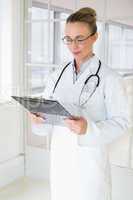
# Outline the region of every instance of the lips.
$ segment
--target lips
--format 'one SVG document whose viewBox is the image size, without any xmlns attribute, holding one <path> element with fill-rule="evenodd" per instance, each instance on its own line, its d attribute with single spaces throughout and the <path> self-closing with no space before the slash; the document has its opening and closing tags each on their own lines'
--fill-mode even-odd
<svg viewBox="0 0 133 200">
<path fill-rule="evenodd" d="M 75 55 L 77 55 L 81 53 L 82 52 L 79 51 L 75 52 L 71 52 Z"/>
</svg>

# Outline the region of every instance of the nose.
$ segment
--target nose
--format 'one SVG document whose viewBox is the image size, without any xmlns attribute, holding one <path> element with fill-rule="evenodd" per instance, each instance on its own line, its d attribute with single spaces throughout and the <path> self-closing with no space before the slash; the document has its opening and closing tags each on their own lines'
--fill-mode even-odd
<svg viewBox="0 0 133 200">
<path fill-rule="evenodd" d="M 75 48 L 76 47 L 77 49 L 78 45 L 76 41 L 77 40 L 73 40 L 70 45 L 72 47 L 70 48 Z"/>
</svg>

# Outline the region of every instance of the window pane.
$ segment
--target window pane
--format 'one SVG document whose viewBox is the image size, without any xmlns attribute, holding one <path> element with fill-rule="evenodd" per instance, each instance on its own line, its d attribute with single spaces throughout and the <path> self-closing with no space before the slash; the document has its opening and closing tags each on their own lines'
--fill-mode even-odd
<svg viewBox="0 0 133 200">
<path fill-rule="evenodd" d="M 41 7 L 37 7 L 33 5 L 32 8 L 32 15 L 31 19 L 34 20 L 43 20 L 41 19 L 46 20 L 48 20 L 49 16 L 51 20 L 52 18 L 53 20 L 53 11 L 55 11 L 51 9 L 49 14 L 48 5 L 47 4 L 43 4 L 41 5 L 40 3 L 40 6 L 43 6 Z M 49 15 L 50 13 L 50 17 Z"/>
<path fill-rule="evenodd" d="M 54 27 L 53 22 L 48 22 L 48 10 L 43 8 L 32 7 L 32 14 L 31 33 L 31 51 L 28 52 L 30 52 L 31 62 L 35 64 L 36 63 L 52 63 L 53 61 L 53 34 L 49 34 L 52 33 L 53 33 L 53 29 Z M 50 11 L 50 15 L 52 19 L 54 16 L 54 15 L 53 11 Z"/>
<path fill-rule="evenodd" d="M 63 19 L 65 21 L 70 14 L 71 13 L 64 13 L 62 12 L 60 16 L 60 19 Z"/>
<path fill-rule="evenodd" d="M 51 72 L 52 69 L 48 68 L 48 66 L 41 66 L 41 67 L 39 66 L 35 67 L 37 66 L 32 66 L 32 73 L 31 78 L 32 92 L 31 90 L 32 94 L 39 94 L 43 93 L 45 84 L 47 79 L 47 78 Z"/>
<path fill-rule="evenodd" d="M 69 62 L 72 58 L 72 56 L 66 45 L 63 44 L 62 39 L 64 35 L 65 23 L 67 22 L 65 21 L 69 15 L 70 14 L 63 13 L 62 12 L 60 16 L 63 20 L 64 18 L 64 21 L 61 21 L 61 40 L 60 41 L 61 45 L 60 43 L 61 48 L 60 55 L 61 59 L 61 63 L 65 62 Z"/>
<path fill-rule="evenodd" d="M 125 29 L 123 35 L 124 33 L 123 39 L 124 37 L 123 48 L 124 48 L 123 51 L 123 58 L 122 56 L 123 60 L 123 63 L 125 67 L 126 68 L 130 68 L 130 69 L 132 68 L 133 70 L 133 61 L 132 57 L 133 53 L 133 30 L 131 29 Z"/>
<path fill-rule="evenodd" d="M 133 61 L 132 57 L 133 47 L 133 29 L 129 29 L 127 26 L 123 26 L 119 25 L 115 24 L 117 25 L 109 25 L 109 43 L 108 48 L 109 46 L 108 59 L 108 63 L 112 68 L 123 69 L 133 69 Z"/>
<path fill-rule="evenodd" d="M 122 42 L 121 44 L 122 38 L 122 28 L 118 26 L 113 25 L 109 25 L 109 32 L 108 39 L 109 43 L 108 48 L 108 64 L 113 68 L 119 68 L 121 65 L 121 48 Z"/>
<path fill-rule="evenodd" d="M 50 34 L 50 45 L 48 42 L 49 41 L 48 24 L 47 22 L 37 22 L 33 23 L 32 24 L 32 28 L 31 51 L 31 62 L 34 63 L 48 63 L 48 62 L 52 63 L 53 55 L 53 50 L 52 52 L 53 46 L 53 36 L 54 35 Z M 53 23 L 50 23 L 50 31 L 53 32 Z M 49 44 L 50 46 L 50 50 L 52 50 L 49 53 Z M 48 54 L 50 53 L 50 55 Z"/>
<path fill-rule="evenodd" d="M 32 20 L 37 20 L 48 19 L 48 9 L 39 8 L 35 7 L 32 7 Z"/>
<path fill-rule="evenodd" d="M 104 33 L 104 27 L 103 23 L 99 22 L 97 22 L 98 36 L 98 38 L 95 44 L 94 45 L 94 52 L 101 60 L 103 58 L 104 54 L 104 44 L 103 46 L 104 42 L 104 36 L 103 31 Z"/>
</svg>

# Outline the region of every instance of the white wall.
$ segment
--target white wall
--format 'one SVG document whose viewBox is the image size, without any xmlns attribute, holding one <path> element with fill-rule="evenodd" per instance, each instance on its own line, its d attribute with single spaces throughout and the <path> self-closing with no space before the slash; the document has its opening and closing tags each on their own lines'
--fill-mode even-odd
<svg viewBox="0 0 133 200">
<path fill-rule="evenodd" d="M 20 146 L 21 148 L 20 141 L 20 132 L 21 134 L 20 126 L 20 122 L 19 109 L 15 106 L 7 104 L 2 104 L 4 105 L 0 105 L 0 142 L 0 162 L 5 161 L 9 159 L 18 155 L 21 151 Z"/>
<path fill-rule="evenodd" d="M 27 146 L 26 149 L 26 176 L 31 177 L 37 179 L 43 180 L 47 180 L 48 181 L 50 177 L 49 175 L 50 163 L 50 152 L 48 150 L 40 148 L 38 148 L 31 146 Z"/>
<path fill-rule="evenodd" d="M 8 74 L 11 81 L 9 87 L 13 92 L 13 93 L 18 92 L 22 89 L 23 84 L 22 82 L 23 78 L 22 77 L 23 73 L 21 73 L 23 68 L 23 59 L 21 55 L 23 51 L 22 45 L 20 41 L 21 35 L 20 33 L 24 31 L 21 28 L 22 23 L 20 23 L 20 4 L 21 0 L 2 0 L 0 3 L 0 12 L 2 16 L 1 19 L 1 32 L 3 36 L 7 34 L 9 36 L 8 38 L 4 37 L 0 38 L 4 45 L 0 44 L 2 53 L 0 59 L 0 73 L 3 77 L 2 83 L 0 78 L 0 92 L 4 90 L 4 93 L 9 95 L 8 89 L 4 83 L 8 82 Z M 0 95 L 0 187 L 12 181 L 20 176 L 24 175 L 24 166 L 23 145 L 23 120 L 22 122 L 23 113 L 15 104 L 11 103 L 11 98 L 6 98 Z M 19 15 L 16 15 L 16 10 L 19 14 Z M 11 69 L 11 73 L 7 73 L 10 71 Z"/>
<path fill-rule="evenodd" d="M 133 26 L 133 1 L 129 0 L 120 0 L 114 1 L 116 0 L 110 0 L 110 1 L 108 0 L 107 7 L 108 11 L 107 9 L 108 18 L 111 19 L 117 20 L 118 19 L 126 21 L 127 18 L 127 20 L 131 19 L 131 23 Z"/>
<path fill-rule="evenodd" d="M 0 43 L 1 49 L 0 66 L 0 95 L 5 94 L 5 96 L 10 94 L 10 90 L 11 90 L 10 86 L 11 82 L 11 75 L 10 77 L 11 72 L 12 68 L 11 70 L 12 65 L 11 64 L 12 60 L 11 49 L 11 37 L 12 37 L 11 33 L 12 29 L 11 24 L 11 2 L 7 1 L 1 1 L 0 4 L 1 22 L 1 27 Z"/>
<path fill-rule="evenodd" d="M 21 135 L 21 130 L 20 113 L 19 109 L 15 105 L 7 103 L 4 104 L 0 104 L 0 152 L 0 186 L 4 186 L 3 185 L 8 183 L 21 176 L 24 175 L 24 157 L 22 156 L 23 150 L 22 145 L 23 141 Z"/>
</svg>

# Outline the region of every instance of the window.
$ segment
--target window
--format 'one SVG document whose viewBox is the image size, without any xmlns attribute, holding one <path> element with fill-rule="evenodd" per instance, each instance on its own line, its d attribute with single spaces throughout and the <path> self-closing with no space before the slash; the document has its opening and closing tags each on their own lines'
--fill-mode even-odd
<svg viewBox="0 0 133 200">
<path fill-rule="evenodd" d="M 133 53 L 133 28 L 131 29 L 124 29 L 123 32 L 123 41 L 124 39 L 123 44 L 123 60 L 122 60 L 124 68 L 133 69 L 133 61 L 132 57 Z"/>
<path fill-rule="evenodd" d="M 42 63 L 40 64 L 47 63 L 53 63 L 53 34 L 50 34 L 49 36 L 49 30 L 48 32 L 49 27 L 48 20 L 48 10 L 43 8 L 32 7 L 32 15 L 31 34 L 31 63 L 36 64 Z M 50 32 L 54 33 L 53 32 L 54 23 L 50 23 Z M 54 15 L 54 11 L 50 11 L 50 18 L 53 19 Z M 49 52 L 49 48 L 50 50 L 50 55 Z M 50 43 L 48 42 L 49 40 L 50 42 Z M 50 35 L 50 39 L 49 37 Z"/>
<path fill-rule="evenodd" d="M 95 44 L 94 45 L 94 52 L 102 61 L 104 58 L 104 51 L 105 45 L 104 47 L 105 41 L 104 43 L 105 37 L 104 33 L 105 31 L 105 27 L 103 22 L 98 21 L 97 24 L 98 34 L 98 38 Z"/>
<path fill-rule="evenodd" d="M 31 93 L 35 95 L 39 95 L 43 92 L 46 79 L 49 74 L 54 67 L 60 67 L 61 63 L 67 61 L 69 56 L 69 61 L 70 59 L 70 54 L 67 49 L 68 48 L 64 48 L 62 41 L 64 27 L 66 18 L 67 18 L 68 14 L 68 13 L 63 12 L 65 11 L 54 7 L 50 8 L 50 12 L 45 4 L 40 4 L 35 3 L 37 4 L 33 4 L 31 10 L 32 10 L 30 18 L 27 23 L 28 25 L 27 29 L 28 31 L 28 40 L 27 59 L 26 66 L 30 68 L 31 74 L 30 78 L 28 80 L 31 87 Z"/>
<path fill-rule="evenodd" d="M 68 49 L 60 39 L 60 47 L 61 45 L 60 52 L 60 59 L 61 63 L 65 62 L 69 62 L 72 57 L 72 56 Z M 65 21 L 69 15 L 70 14 L 62 13 L 61 12 L 60 18 L 64 20 L 61 22 L 61 37 L 62 39 L 64 35 Z"/>
<path fill-rule="evenodd" d="M 132 29 L 126 26 L 118 24 L 109 24 L 107 25 L 108 27 L 108 63 L 112 68 L 117 69 L 133 69 L 133 62 L 132 58 L 133 46 L 133 27 Z"/>
</svg>

